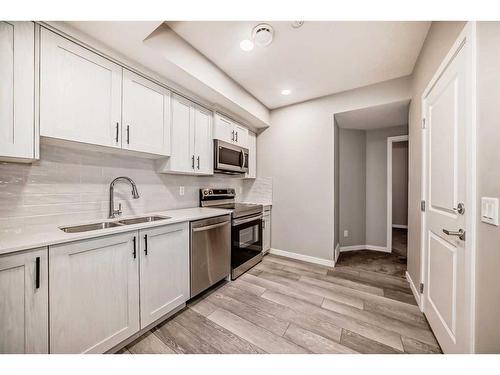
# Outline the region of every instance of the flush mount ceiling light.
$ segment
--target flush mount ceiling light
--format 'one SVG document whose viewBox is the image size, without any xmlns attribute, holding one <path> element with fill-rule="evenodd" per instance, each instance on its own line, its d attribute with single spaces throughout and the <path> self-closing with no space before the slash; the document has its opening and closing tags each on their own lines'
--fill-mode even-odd
<svg viewBox="0 0 500 375">
<path fill-rule="evenodd" d="M 240 47 L 243 51 L 247 52 L 252 50 L 254 48 L 254 44 L 251 40 L 245 39 L 240 42 Z"/>
<path fill-rule="evenodd" d="M 295 28 L 300 28 L 302 25 L 303 27 L 304 21 L 293 21 L 291 24 L 292 27 Z"/>
<path fill-rule="evenodd" d="M 253 40 L 257 45 L 262 47 L 267 46 L 273 41 L 274 30 L 273 29 L 269 24 L 262 23 L 254 27 L 252 34 Z"/>
<path fill-rule="evenodd" d="M 281 94 L 287 96 L 285 95 L 289 95 L 291 94 L 291 90 L 289 89 L 283 89 L 281 92 Z"/>
</svg>

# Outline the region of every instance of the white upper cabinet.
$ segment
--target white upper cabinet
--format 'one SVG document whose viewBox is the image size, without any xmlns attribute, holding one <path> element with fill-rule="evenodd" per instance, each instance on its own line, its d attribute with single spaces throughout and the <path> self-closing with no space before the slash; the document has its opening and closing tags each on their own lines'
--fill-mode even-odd
<svg viewBox="0 0 500 375">
<path fill-rule="evenodd" d="M 170 154 L 170 91 L 163 87 L 134 73 L 124 69 L 123 72 L 123 123 L 122 144 L 123 148 L 136 151 L 156 154 L 166 156 Z"/>
<path fill-rule="evenodd" d="M 33 22 L 14 22 L 0 21 L 0 160 L 30 161 L 38 157 L 38 152 L 36 148 L 38 144 L 35 140 L 35 110 L 34 106 L 35 92 L 35 27 Z"/>
<path fill-rule="evenodd" d="M 49 349 L 48 330 L 48 264 L 47 249 L 43 248 L 9 255 L 0 256 L 0 354 L 11 354 L 20 353 L 39 354 L 48 353 Z"/>
<path fill-rule="evenodd" d="M 247 144 L 249 152 L 248 161 L 248 171 L 245 176 L 247 178 L 256 178 L 257 174 L 256 168 L 257 169 L 256 163 L 257 165 L 256 159 L 257 147 L 256 142 L 257 144 L 257 138 L 256 134 L 252 132 L 248 132 L 248 135 Z"/>
<path fill-rule="evenodd" d="M 52 32 L 42 28 L 41 32 L 40 89 L 40 134 L 44 136 L 110 147 L 121 147 L 121 123 L 122 67 Z"/>
<path fill-rule="evenodd" d="M 223 141 L 243 147 L 247 148 L 248 136 L 248 129 L 237 123 L 225 117 L 218 113 L 215 113 L 215 118 L 214 139 L 218 139 Z"/>
<path fill-rule="evenodd" d="M 160 172 L 169 173 L 189 174 L 196 175 L 198 174 L 205 175 L 213 174 L 212 112 L 207 110 L 184 98 L 178 95 L 172 95 L 171 137 L 171 155 L 169 159 L 165 161 L 160 168 Z"/>
<path fill-rule="evenodd" d="M 189 299 L 189 274 L 190 270 L 189 263 L 189 238 L 188 223 L 182 223 L 154 228 L 140 231 L 140 292 L 141 330 L 146 327 L 174 309 L 183 304 Z"/>
</svg>

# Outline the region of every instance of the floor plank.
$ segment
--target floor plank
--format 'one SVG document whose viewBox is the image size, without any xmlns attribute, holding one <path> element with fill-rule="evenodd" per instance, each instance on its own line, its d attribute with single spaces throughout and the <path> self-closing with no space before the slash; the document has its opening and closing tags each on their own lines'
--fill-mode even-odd
<svg viewBox="0 0 500 375">
<path fill-rule="evenodd" d="M 358 352 L 339 343 L 331 340 L 295 325 L 291 324 L 287 330 L 284 337 L 288 339 L 296 344 L 308 349 L 311 352 L 319 354 L 357 354 Z"/>
<path fill-rule="evenodd" d="M 414 354 L 438 354 L 442 352 L 439 346 L 426 344 L 412 338 L 407 337 L 403 336 L 402 340 L 405 353 Z"/>
<path fill-rule="evenodd" d="M 293 354 L 308 353 L 309 351 L 301 347 L 254 324 L 226 310 L 222 309 L 219 309 L 208 316 L 210 320 L 232 332 L 269 353 L 284 353 Z"/>
<path fill-rule="evenodd" d="M 252 354 L 265 353 L 264 351 L 239 337 L 227 330 L 204 317 L 191 309 L 187 309 L 186 311 L 176 316 L 174 320 L 201 339 L 207 342 L 222 353 L 233 354 Z"/>
<path fill-rule="evenodd" d="M 366 354 L 400 354 L 401 352 L 391 347 L 365 337 L 361 335 L 355 333 L 348 330 L 343 330 L 341 340 L 341 344 L 351 348 L 361 353 Z"/>
<path fill-rule="evenodd" d="M 155 335 L 150 331 L 133 342 L 126 347 L 130 353 L 137 354 L 172 354 L 176 352 L 168 346 Z"/>
</svg>

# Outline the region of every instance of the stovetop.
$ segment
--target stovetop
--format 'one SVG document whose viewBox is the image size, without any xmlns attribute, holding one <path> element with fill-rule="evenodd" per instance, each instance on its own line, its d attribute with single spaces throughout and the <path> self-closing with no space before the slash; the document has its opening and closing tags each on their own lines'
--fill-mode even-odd
<svg viewBox="0 0 500 375">
<path fill-rule="evenodd" d="M 204 189 L 200 189 L 200 206 L 205 207 L 219 208 L 232 210 L 232 218 L 238 218 L 246 216 L 258 214 L 263 212 L 263 205 L 259 204 L 243 203 L 235 203 L 235 189 L 216 189 L 206 188 Z"/>
</svg>

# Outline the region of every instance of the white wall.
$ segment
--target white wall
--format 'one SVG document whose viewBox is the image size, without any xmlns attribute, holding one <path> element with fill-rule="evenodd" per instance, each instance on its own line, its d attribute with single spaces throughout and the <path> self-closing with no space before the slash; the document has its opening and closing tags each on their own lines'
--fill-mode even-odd
<svg viewBox="0 0 500 375">
<path fill-rule="evenodd" d="M 334 170 L 333 166 L 334 152 L 334 113 L 410 99 L 410 77 L 405 77 L 277 109 L 271 112 L 271 127 L 262 132 L 257 139 L 258 147 L 258 176 L 273 176 L 273 222 L 272 229 L 273 247 L 279 249 L 329 260 L 333 259 L 334 240 Z"/>
<path fill-rule="evenodd" d="M 387 138 L 393 136 L 404 135 L 408 134 L 408 130 L 407 126 L 398 126 L 394 127 L 371 130 L 366 132 L 366 244 L 375 246 L 387 247 Z"/>
</svg>

